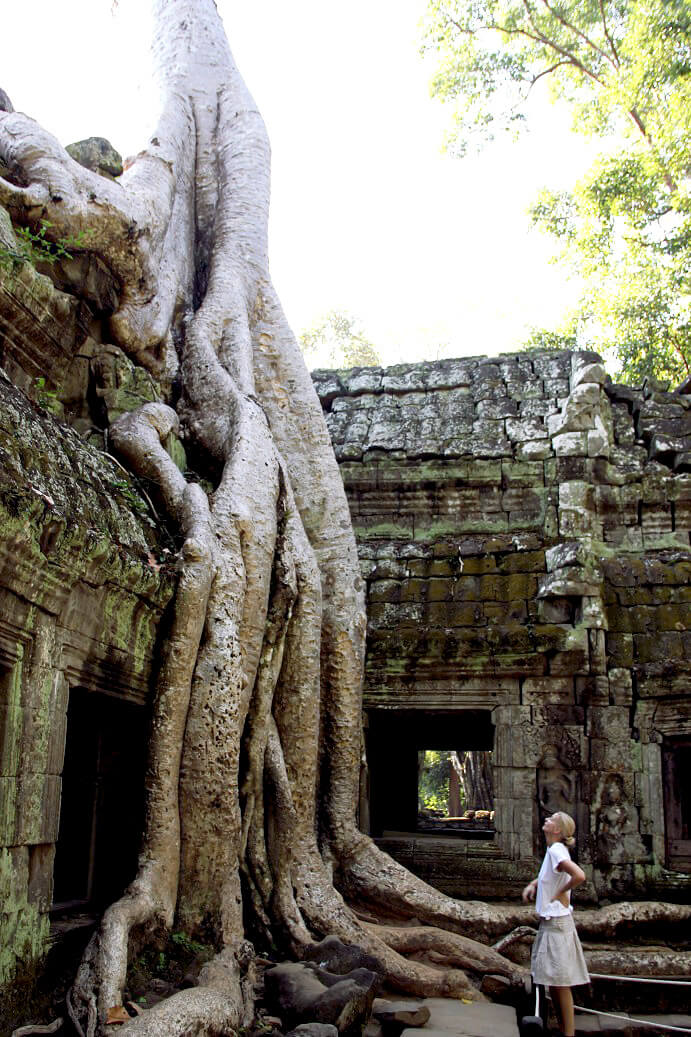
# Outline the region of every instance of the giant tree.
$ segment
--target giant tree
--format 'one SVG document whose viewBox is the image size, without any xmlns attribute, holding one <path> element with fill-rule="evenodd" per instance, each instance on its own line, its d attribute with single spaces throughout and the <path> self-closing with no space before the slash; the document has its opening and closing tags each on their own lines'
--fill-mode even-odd
<svg viewBox="0 0 691 1037">
<path fill-rule="evenodd" d="M 469 989 L 464 972 L 408 962 L 386 944 L 386 932 L 363 926 L 335 889 L 335 877 L 352 898 L 387 901 L 387 911 L 463 929 L 467 923 L 504 928 L 508 922 L 479 905 L 461 905 L 438 894 L 379 852 L 355 825 L 362 743 L 360 710 L 365 626 L 364 595 L 346 499 L 320 406 L 294 336 L 286 323 L 268 272 L 269 145 L 263 121 L 232 59 L 213 0 L 156 0 L 154 53 L 166 100 L 155 135 L 117 183 L 77 165 L 54 138 L 4 100 L 0 114 L 0 199 L 17 226 L 46 227 L 57 240 L 87 241 L 120 284 L 119 302 L 109 321 L 109 338 L 171 388 L 170 403 L 148 404 L 111 425 L 108 442 L 135 472 L 154 481 L 181 536 L 181 564 L 174 614 L 157 680 L 146 792 L 146 825 L 137 876 L 119 901 L 109 908 L 87 950 L 69 998 L 70 1014 L 85 1033 L 101 1028 L 122 997 L 130 945 L 175 922 L 189 932 L 212 932 L 218 954 L 202 973 L 198 987 L 174 997 L 126 1029 L 159 1034 L 221 1032 L 252 1015 L 252 951 L 245 938 L 245 920 L 293 955 L 318 934 L 334 933 L 368 948 L 397 985 L 425 994 L 459 994 Z M 178 429 L 213 480 L 213 493 L 185 479 L 161 444 Z M 516 967 L 480 944 L 469 954 L 459 936 L 456 957 L 512 974 Z"/>
<path fill-rule="evenodd" d="M 174 995 L 119 1031 L 161 1035 L 223 1033 L 252 1017 L 253 952 L 245 926 L 295 956 L 317 936 L 333 933 L 370 951 L 395 986 L 418 994 L 458 996 L 473 991 L 461 968 L 518 976 L 517 966 L 468 934 L 488 939 L 526 917 L 523 912 L 454 901 L 433 890 L 378 850 L 355 824 L 362 745 L 360 709 L 365 627 L 363 585 L 344 491 L 318 399 L 271 282 L 267 257 L 269 147 L 263 121 L 233 62 L 213 0 L 155 0 L 155 57 L 165 99 L 156 133 L 118 182 L 105 179 L 74 162 L 54 138 L 4 100 L 0 112 L 0 200 L 17 227 L 46 227 L 57 240 L 84 241 L 117 280 L 120 294 L 107 328 L 108 337 L 168 386 L 168 403 L 150 403 L 118 419 L 109 429 L 109 444 L 134 471 L 155 483 L 182 540 L 177 593 L 156 682 L 146 788 L 146 821 L 137 875 L 120 900 L 108 908 L 85 953 L 67 1003 L 80 1033 L 101 1032 L 123 992 L 129 952 L 175 923 L 190 933 L 211 934 L 218 953 L 200 974 L 198 986 Z M 187 480 L 162 446 L 173 430 L 179 432 L 214 489 Z M 442 968 L 411 961 L 401 955 L 437 945 L 444 955 Z M 411 929 L 372 924 L 372 914 L 384 906 L 387 916 L 424 923 Z M 362 922 L 351 905 L 368 905 L 370 921 Z"/>
<path fill-rule="evenodd" d="M 543 191 L 533 209 L 535 222 L 558 238 L 566 264 L 583 278 L 584 290 L 577 312 L 566 321 L 561 340 L 566 346 L 576 332 L 581 345 L 592 348 L 614 347 L 622 374 L 631 381 L 652 374 L 678 381 L 691 372 L 691 228 L 689 204 L 691 41 L 691 5 L 685 0 L 429 0 L 426 44 L 438 55 L 439 67 L 432 86 L 436 95 L 453 105 L 457 117 L 450 147 L 462 154 L 472 140 L 486 142 L 507 131 L 517 131 L 529 121 L 529 99 L 537 84 L 548 84 L 552 95 L 572 117 L 575 130 L 603 140 L 603 152 L 571 192 Z"/>
</svg>

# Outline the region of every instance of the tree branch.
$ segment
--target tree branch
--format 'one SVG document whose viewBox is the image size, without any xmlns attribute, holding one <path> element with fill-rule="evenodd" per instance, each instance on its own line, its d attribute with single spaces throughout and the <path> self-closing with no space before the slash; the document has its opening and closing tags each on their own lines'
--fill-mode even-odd
<svg viewBox="0 0 691 1037">
<path fill-rule="evenodd" d="M 650 150 L 658 161 L 662 167 L 657 150 L 651 137 L 648 132 L 644 123 L 636 108 L 628 109 L 628 114 L 636 127 L 639 130 Z M 670 194 L 676 193 L 678 186 L 676 182 L 670 174 L 665 170 L 661 169 L 662 176 Z"/>
<path fill-rule="evenodd" d="M 534 76 L 529 86 L 527 97 L 530 92 L 538 81 L 545 76 L 553 72 L 558 68 L 565 65 L 570 64 L 570 61 L 562 60 L 557 62 L 553 65 Z"/>
<path fill-rule="evenodd" d="M 691 366 L 681 346 L 678 342 L 674 332 L 669 332 L 668 337 L 673 349 L 679 356 L 687 374 L 691 373 Z"/>
<path fill-rule="evenodd" d="M 617 50 L 609 30 L 606 17 L 603 0 L 598 0 L 604 34 L 609 44 L 617 70 L 620 66 L 620 62 Z"/>
<path fill-rule="evenodd" d="M 560 54 L 564 60 L 558 64 L 570 64 L 577 68 L 587 77 L 592 79 L 601 86 L 603 81 L 593 72 L 566 50 L 542 34 L 533 22 L 532 14 L 525 0 L 522 1 L 527 13 L 529 22 L 534 30 L 533 34 L 524 28 L 513 28 L 493 22 L 488 23 L 481 27 L 486 30 L 499 32 L 511 36 L 521 36 L 534 42 L 542 44 Z M 463 35 L 476 36 L 478 31 L 463 26 L 448 14 L 448 19 Z M 546 74 L 558 66 L 555 66 L 538 75 Z"/>
<path fill-rule="evenodd" d="M 614 63 L 607 53 L 600 48 L 589 36 L 562 16 L 550 5 L 549 0 L 540 0 L 555 19 L 568 30 L 580 38 L 594 51 L 615 67 Z"/>
<path fill-rule="evenodd" d="M 601 78 L 594 72 L 567 50 L 548 37 L 544 35 L 535 23 L 533 13 L 527 0 L 521 0 L 530 24 L 537 36 L 538 41 L 562 56 L 569 63 L 580 70 L 586 77 L 591 79 L 599 85 L 603 85 Z"/>
<path fill-rule="evenodd" d="M 490 22 L 482 26 L 483 29 L 500 32 L 510 36 L 521 35 L 535 42 L 544 42 L 541 37 L 533 34 L 524 29 L 512 28 L 493 22 Z M 448 19 L 457 29 L 460 33 L 471 36 L 477 36 L 478 30 L 465 27 L 449 15 Z"/>
</svg>

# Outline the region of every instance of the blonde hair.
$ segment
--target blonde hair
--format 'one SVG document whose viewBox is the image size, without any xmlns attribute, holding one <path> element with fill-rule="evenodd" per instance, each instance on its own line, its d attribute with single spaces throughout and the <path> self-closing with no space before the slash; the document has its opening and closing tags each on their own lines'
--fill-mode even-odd
<svg viewBox="0 0 691 1037">
<path fill-rule="evenodd" d="M 562 841 L 569 847 L 573 847 L 576 841 L 574 837 L 575 829 L 575 823 L 572 817 L 563 811 L 559 811 L 553 815 L 558 821 L 562 836 Z"/>
</svg>

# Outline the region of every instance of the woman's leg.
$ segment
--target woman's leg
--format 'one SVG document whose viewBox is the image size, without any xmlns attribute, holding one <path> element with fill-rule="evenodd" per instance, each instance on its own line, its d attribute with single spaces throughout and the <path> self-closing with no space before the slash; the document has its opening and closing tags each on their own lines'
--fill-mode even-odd
<svg viewBox="0 0 691 1037">
<path fill-rule="evenodd" d="M 562 1032 L 567 1037 L 573 1037 L 575 1032 L 574 1015 L 574 1005 L 571 987 L 562 987 L 552 986 L 550 989 L 552 999 L 557 1008 Z"/>
</svg>

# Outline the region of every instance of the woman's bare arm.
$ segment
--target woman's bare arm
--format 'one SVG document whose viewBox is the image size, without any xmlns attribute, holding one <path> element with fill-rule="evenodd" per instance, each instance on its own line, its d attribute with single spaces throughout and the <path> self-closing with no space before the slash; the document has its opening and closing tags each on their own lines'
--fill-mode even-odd
<svg viewBox="0 0 691 1037">
<path fill-rule="evenodd" d="M 566 893 L 586 881 L 586 876 L 580 867 L 571 860 L 563 860 L 557 865 L 557 870 L 569 875 L 569 881 L 566 885 L 553 900 L 558 900 L 566 907 L 568 907 L 568 900 Z"/>
</svg>

